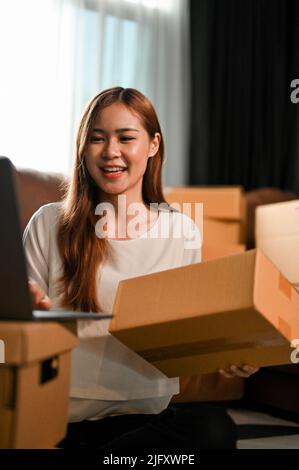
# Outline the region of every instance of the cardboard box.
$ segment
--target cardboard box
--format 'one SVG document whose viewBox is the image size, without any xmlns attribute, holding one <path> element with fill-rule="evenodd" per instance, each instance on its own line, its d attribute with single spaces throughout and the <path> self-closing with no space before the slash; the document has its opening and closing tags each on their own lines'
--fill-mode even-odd
<svg viewBox="0 0 299 470">
<path fill-rule="evenodd" d="M 0 338 L 5 344 L 5 363 L 0 365 L 0 448 L 52 448 L 65 436 L 68 416 L 69 385 L 71 350 L 78 342 L 71 325 L 55 323 L 21 322 L 7 322 L 0 322 Z"/>
<path fill-rule="evenodd" d="M 261 205 L 256 208 L 256 220 L 255 231 L 256 239 L 277 238 L 281 238 L 287 236 L 299 236 L 299 200 L 294 200 L 292 201 L 282 202 L 273 204 Z"/>
<path fill-rule="evenodd" d="M 285 202 L 260 206 L 256 210 L 256 246 L 263 250 L 264 252 L 272 261 L 288 280 L 299 292 L 299 200 Z"/>
<path fill-rule="evenodd" d="M 182 204 L 185 202 L 194 202 L 203 203 L 204 209 L 204 217 L 227 220 L 241 221 L 245 219 L 246 212 L 245 209 L 245 201 L 242 187 L 236 186 L 211 186 L 207 187 L 201 186 L 183 186 L 181 187 L 171 187 L 165 188 L 164 194 L 168 203 L 177 203 Z"/>
<path fill-rule="evenodd" d="M 211 245 L 204 243 L 203 242 L 202 251 L 202 261 L 207 261 L 220 258 L 222 257 L 229 256 L 233 254 L 244 252 L 246 248 L 244 244 L 231 244 Z"/>
<path fill-rule="evenodd" d="M 299 237 L 284 237 L 286 238 L 260 239 L 257 244 L 257 245 L 271 260 L 275 265 L 294 287 L 298 290 L 299 284 Z"/>
<path fill-rule="evenodd" d="M 114 317 L 110 325 L 110 331 L 121 341 L 170 377 L 215 372 L 232 364 L 239 366 L 246 363 L 258 366 L 285 364 L 290 363 L 291 348 L 290 343 L 294 338 L 299 338 L 299 295 L 263 253 L 259 250 L 252 250 L 240 254 L 120 281 L 113 310 Z"/>
<path fill-rule="evenodd" d="M 203 234 L 203 240 L 209 244 L 233 244 L 244 243 L 246 239 L 245 221 L 246 217 L 245 200 L 242 188 L 233 186 L 227 187 L 223 186 L 215 187 L 200 187 L 192 186 L 190 187 L 178 187 L 166 188 L 165 193 L 165 197 L 168 203 L 182 212 L 191 217 L 194 222 L 198 225 Z M 195 206 L 192 203 L 202 204 L 203 230 L 200 222 L 199 211 L 196 212 Z M 191 202 L 191 207 L 182 205 Z"/>
<path fill-rule="evenodd" d="M 203 221 L 203 243 L 206 243 L 210 245 L 214 245 L 218 244 L 222 245 L 227 244 L 242 244 L 244 241 L 244 231 L 241 224 L 235 221 L 223 221 L 204 218 Z"/>
</svg>

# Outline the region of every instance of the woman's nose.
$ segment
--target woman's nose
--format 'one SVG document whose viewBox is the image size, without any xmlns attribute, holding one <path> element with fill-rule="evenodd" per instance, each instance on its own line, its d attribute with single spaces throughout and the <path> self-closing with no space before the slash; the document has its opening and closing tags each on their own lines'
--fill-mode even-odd
<svg viewBox="0 0 299 470">
<path fill-rule="evenodd" d="M 118 143 L 117 140 L 113 139 L 108 139 L 104 151 L 104 156 L 110 157 L 119 156 L 120 154 L 120 148 Z"/>
</svg>

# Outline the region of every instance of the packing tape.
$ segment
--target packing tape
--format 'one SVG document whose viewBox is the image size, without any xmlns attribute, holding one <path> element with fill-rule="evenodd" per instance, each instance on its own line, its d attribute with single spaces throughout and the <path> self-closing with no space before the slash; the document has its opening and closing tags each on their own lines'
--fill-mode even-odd
<svg viewBox="0 0 299 470">
<path fill-rule="evenodd" d="M 178 358 L 183 357 L 202 354 L 207 354 L 227 351 L 231 350 L 255 348 L 258 347 L 267 347 L 287 345 L 289 346 L 289 341 L 280 335 L 272 332 L 267 334 L 251 335 L 253 336 L 249 339 L 247 335 L 246 338 L 220 338 L 213 340 L 200 341 L 189 343 L 179 344 L 156 348 L 139 351 L 137 351 L 142 357 L 150 362 L 174 358 Z"/>
</svg>

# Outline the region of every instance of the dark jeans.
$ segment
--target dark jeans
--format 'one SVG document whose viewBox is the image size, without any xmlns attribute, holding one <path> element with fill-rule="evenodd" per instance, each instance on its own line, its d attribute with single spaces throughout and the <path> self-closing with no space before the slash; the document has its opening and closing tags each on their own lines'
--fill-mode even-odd
<svg viewBox="0 0 299 470">
<path fill-rule="evenodd" d="M 201 449 L 236 449 L 237 431 L 236 426 L 223 407 L 212 404 L 190 403 L 188 404 L 173 404 L 159 414 L 154 415 L 140 414 L 132 414 L 108 417 L 95 421 L 85 421 L 69 424 L 66 437 L 59 446 L 66 449 L 96 449 L 106 454 L 112 453 L 122 455 L 130 453 L 176 452 L 189 451 Z"/>
</svg>

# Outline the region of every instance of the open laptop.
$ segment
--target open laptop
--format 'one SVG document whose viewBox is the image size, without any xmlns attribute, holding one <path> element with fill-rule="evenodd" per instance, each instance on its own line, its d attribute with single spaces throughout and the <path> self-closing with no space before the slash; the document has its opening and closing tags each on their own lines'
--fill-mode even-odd
<svg viewBox="0 0 299 470">
<path fill-rule="evenodd" d="M 32 310 L 31 297 L 28 284 L 28 280 L 25 257 L 22 242 L 22 235 L 16 194 L 15 177 L 15 170 L 9 159 L 5 157 L 0 157 L 0 320 L 30 320 L 64 321 L 76 319 L 88 319 L 99 320 L 112 318 L 112 314 L 103 312 L 99 313 L 66 311 L 50 311 Z"/>
</svg>

